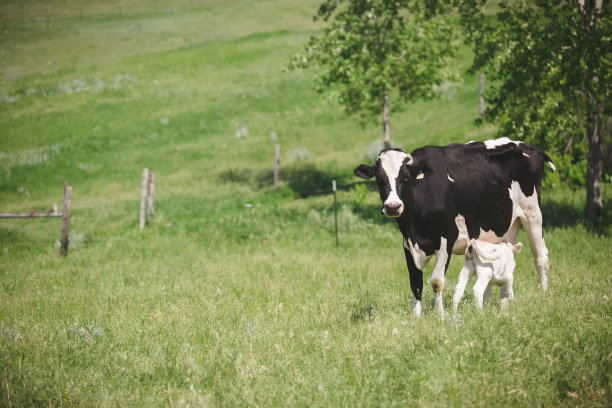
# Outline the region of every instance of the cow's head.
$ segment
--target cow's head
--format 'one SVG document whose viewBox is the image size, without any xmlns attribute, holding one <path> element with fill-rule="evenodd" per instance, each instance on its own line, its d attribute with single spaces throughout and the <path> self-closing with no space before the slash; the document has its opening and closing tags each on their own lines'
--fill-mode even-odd
<svg viewBox="0 0 612 408">
<path fill-rule="evenodd" d="M 375 176 L 377 181 L 382 202 L 383 203 L 382 212 L 385 216 L 396 218 L 401 216 L 404 210 L 404 203 L 402 199 L 410 181 L 410 167 L 413 163 L 412 156 L 398 149 L 384 150 L 380 153 L 374 166 L 370 166 L 362 164 L 355 168 L 354 174 L 364 179 L 369 179 Z"/>
</svg>

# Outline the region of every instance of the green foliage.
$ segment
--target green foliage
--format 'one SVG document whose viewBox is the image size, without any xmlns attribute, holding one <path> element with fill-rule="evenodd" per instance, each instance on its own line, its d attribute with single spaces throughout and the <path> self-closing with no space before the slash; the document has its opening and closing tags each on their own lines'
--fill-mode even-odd
<svg viewBox="0 0 612 408">
<path fill-rule="evenodd" d="M 430 3 L 436 2 L 383 0 L 364 1 L 360 0 L 340 1 L 328 0 L 321 5 L 316 17 L 331 21 L 320 37 L 312 37 L 303 53 L 297 54 L 291 67 L 298 68 L 316 67 L 318 91 L 331 88 L 348 113 L 361 115 L 364 120 L 378 119 L 383 111 L 383 98 L 386 90 L 397 103 L 390 106 L 399 110 L 401 101 L 411 101 L 421 98 L 427 99 L 436 96 L 432 87 L 456 78 L 457 74 L 451 61 L 456 51 L 456 36 L 450 24 L 441 17 L 435 17 Z"/>
<path fill-rule="evenodd" d="M 578 154 L 579 158 L 573 157 L 571 154 L 561 155 L 550 154 L 551 158 L 556 168 L 556 171 L 545 171 L 544 186 L 553 186 L 566 185 L 574 189 L 582 188 L 586 182 L 586 171 L 584 161 L 584 154 Z"/>
<path fill-rule="evenodd" d="M 369 193 L 365 183 L 361 183 L 359 184 L 355 184 L 352 188 L 351 186 L 350 192 L 352 197 L 357 203 L 361 204 L 365 203 Z"/>
<path fill-rule="evenodd" d="M 500 125 L 497 133 L 535 144 L 563 159 L 558 161 L 563 180 L 572 185 L 585 182 L 573 168 L 577 166 L 585 167 L 587 150 L 585 146 L 590 106 L 601 115 L 600 123 L 604 124 L 611 111 L 612 91 L 612 5 L 606 1 L 599 13 L 592 4 L 584 17 L 578 2 L 560 2 L 552 0 L 500 2 L 498 13 L 488 15 L 484 0 L 460 1 L 463 25 L 467 30 L 467 41 L 473 44 L 475 56 L 472 71 L 484 70 L 490 81 L 485 96 L 488 106 L 486 115 Z M 596 22 L 591 30 L 586 28 L 588 18 Z"/>
</svg>

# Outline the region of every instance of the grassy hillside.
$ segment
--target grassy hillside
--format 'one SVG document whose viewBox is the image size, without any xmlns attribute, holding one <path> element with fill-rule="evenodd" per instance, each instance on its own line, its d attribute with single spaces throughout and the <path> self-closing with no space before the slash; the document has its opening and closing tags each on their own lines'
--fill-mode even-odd
<svg viewBox="0 0 612 408">
<path fill-rule="evenodd" d="M 286 71 L 287 62 L 321 26 L 311 20 L 319 1 L 93 1 L 43 1 L 3 1 L 0 15 L 0 212 L 45 211 L 55 202 L 61 205 L 64 179 L 73 186 L 72 235 L 68 258 L 58 257 L 59 220 L 0 220 L 0 406 L 407 406 L 536 406 L 609 406 L 612 401 L 612 284 L 610 272 L 609 205 L 600 235 L 588 233 L 581 224 L 584 193 L 554 187 L 543 191 L 546 237 L 552 263 L 547 294 L 539 291 L 529 249 L 517 255 L 516 300 L 507 311 L 500 311 L 497 298 L 482 312 L 474 310 L 469 288 L 457 315 L 441 320 L 432 311 L 433 293 L 425 288 L 423 318 L 414 318 L 400 235 L 394 224 L 381 219 L 375 185 L 356 180 L 351 169 L 368 159 L 381 135 L 378 123 L 360 125 L 329 98 L 312 90 L 312 71 Z M 476 126 L 477 78 L 467 76 L 462 82 L 441 87 L 439 100 L 411 104 L 390 117 L 394 142 L 408 150 L 424 145 L 486 139 L 495 129 Z M 137 228 L 142 167 L 156 172 L 156 215 L 143 232 Z M 335 248 L 331 179 L 338 180 L 340 246 Z M 462 260 L 452 259 L 443 300 L 448 310 Z M 272 190 L 273 147 L 281 144 L 281 189 Z M 603 188 L 605 203 L 612 199 L 608 185 Z"/>
</svg>

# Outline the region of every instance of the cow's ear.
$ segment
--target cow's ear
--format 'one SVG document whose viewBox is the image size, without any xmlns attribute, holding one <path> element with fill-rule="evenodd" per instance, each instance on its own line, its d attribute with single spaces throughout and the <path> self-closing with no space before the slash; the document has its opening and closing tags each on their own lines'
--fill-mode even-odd
<svg viewBox="0 0 612 408">
<path fill-rule="evenodd" d="M 409 167 L 413 165 L 414 161 L 414 159 L 412 155 L 408 154 L 405 160 L 405 165 Z"/>
<path fill-rule="evenodd" d="M 354 170 L 354 174 L 359 177 L 366 180 L 372 178 L 375 174 L 375 170 L 373 166 L 369 166 L 364 164 L 357 166 Z"/>
</svg>

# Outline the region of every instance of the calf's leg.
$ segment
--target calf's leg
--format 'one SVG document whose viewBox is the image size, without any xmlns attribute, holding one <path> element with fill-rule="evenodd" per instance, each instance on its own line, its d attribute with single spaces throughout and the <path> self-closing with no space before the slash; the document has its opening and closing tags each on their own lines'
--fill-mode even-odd
<svg viewBox="0 0 612 408">
<path fill-rule="evenodd" d="M 466 261 L 462 269 L 459 274 L 458 280 L 453 297 L 453 304 L 454 312 L 456 312 L 459 304 L 462 298 L 467 284 L 470 279 L 474 276 L 475 272 L 474 266 L 471 260 L 466 259 Z"/>
<path fill-rule="evenodd" d="M 483 308 L 483 297 L 484 293 L 488 286 L 493 273 L 492 265 L 488 264 L 476 264 L 476 272 L 477 280 L 473 288 L 473 292 L 477 308 Z"/>
</svg>

